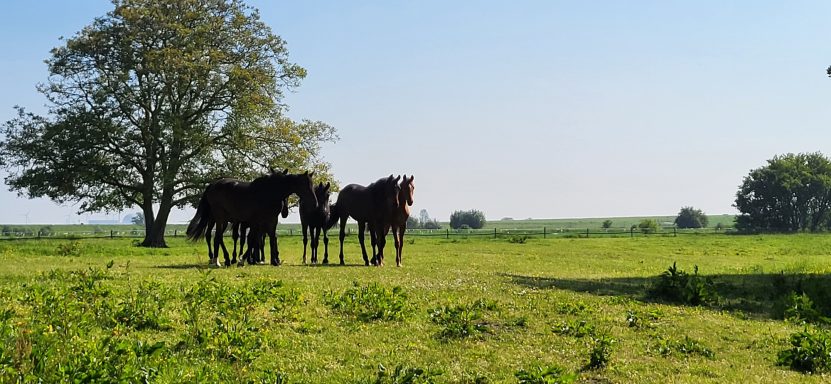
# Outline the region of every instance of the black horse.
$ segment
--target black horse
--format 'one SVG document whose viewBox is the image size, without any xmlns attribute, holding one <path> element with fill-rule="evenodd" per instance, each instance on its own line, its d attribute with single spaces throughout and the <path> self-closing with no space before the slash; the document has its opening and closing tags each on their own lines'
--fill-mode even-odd
<svg viewBox="0 0 831 384">
<path fill-rule="evenodd" d="M 234 244 L 231 263 L 237 263 L 237 243 L 239 239 L 239 248 L 240 264 L 242 264 L 244 260 L 250 264 L 261 264 L 265 262 L 264 245 L 264 241 L 265 233 L 261 233 L 257 248 L 250 253 L 251 258 L 243 258 L 244 251 L 248 232 L 249 232 L 249 224 L 245 223 L 235 222 L 232 226 L 232 233 L 231 233 Z M 287 199 L 282 202 L 282 208 L 280 216 L 285 219 L 288 215 L 288 201 Z M 251 243 L 249 241 L 249 248 L 251 247 Z"/>
<path fill-rule="evenodd" d="M 224 246 L 222 236 L 229 222 L 244 222 L 268 235 L 270 242 L 271 264 L 276 265 L 281 264 L 277 247 L 276 230 L 277 219 L 282 209 L 283 201 L 291 194 L 297 194 L 301 200 L 309 200 L 316 206 L 317 204 L 312 185 L 312 176 L 308 172 L 301 174 L 286 174 L 282 172 L 272 172 L 259 177 L 250 183 L 227 179 L 218 180 L 207 187 L 201 198 L 195 215 L 187 229 L 188 238 L 195 241 L 206 233 L 207 226 L 212 222 L 217 226 L 217 235 L 214 244 L 211 264 L 218 263 L 218 250 L 222 246 L 226 266 L 230 265 L 229 255 Z"/>
<path fill-rule="evenodd" d="M 340 219 L 339 239 L 340 243 L 340 264 L 344 265 L 343 244 L 345 236 L 346 221 L 351 217 L 358 222 L 358 236 L 365 265 L 370 264 L 365 245 L 364 234 L 367 224 L 380 230 L 384 228 L 384 219 L 389 211 L 398 207 L 399 177 L 395 178 L 391 175 L 387 178 L 382 178 L 366 186 L 351 184 L 345 187 L 339 192 L 337 202 L 331 206 L 331 216 L 326 228 L 330 228 Z M 383 249 L 386 241 L 382 235 L 378 237 L 378 255 L 373 255 L 372 263 L 376 265 L 383 260 Z"/>
<path fill-rule="evenodd" d="M 327 233 L 328 228 L 326 227 L 330 214 L 330 206 L 329 199 L 331 184 L 327 182 L 326 185 L 319 183 L 315 189 L 315 194 L 317 201 L 317 207 L 301 201 L 299 210 L 303 237 L 304 250 L 303 251 L 303 263 L 306 264 L 306 247 L 308 243 L 307 232 L 311 232 L 311 264 L 318 264 L 318 249 L 321 232 L 323 233 L 324 241 L 324 255 L 323 264 L 328 264 L 328 243 L 329 241 Z"/>
</svg>

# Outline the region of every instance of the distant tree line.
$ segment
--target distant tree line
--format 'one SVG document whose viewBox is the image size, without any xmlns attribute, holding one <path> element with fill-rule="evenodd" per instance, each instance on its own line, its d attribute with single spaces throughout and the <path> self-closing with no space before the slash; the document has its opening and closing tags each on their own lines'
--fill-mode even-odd
<svg viewBox="0 0 831 384">
<path fill-rule="evenodd" d="M 410 216 L 407 221 L 407 228 L 412 229 L 441 229 L 441 226 L 437 220 L 430 217 L 426 209 L 422 209 L 420 212 L 419 217 Z"/>
</svg>

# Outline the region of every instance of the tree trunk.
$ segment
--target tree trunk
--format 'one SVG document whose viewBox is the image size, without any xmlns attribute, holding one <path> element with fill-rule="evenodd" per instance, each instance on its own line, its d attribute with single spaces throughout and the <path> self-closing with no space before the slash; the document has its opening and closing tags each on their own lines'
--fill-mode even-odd
<svg viewBox="0 0 831 384">
<path fill-rule="evenodd" d="M 169 214 L 172 206 L 172 202 L 162 202 L 157 215 L 147 229 L 144 240 L 140 246 L 158 248 L 166 248 L 165 235 L 166 226 Z"/>
</svg>

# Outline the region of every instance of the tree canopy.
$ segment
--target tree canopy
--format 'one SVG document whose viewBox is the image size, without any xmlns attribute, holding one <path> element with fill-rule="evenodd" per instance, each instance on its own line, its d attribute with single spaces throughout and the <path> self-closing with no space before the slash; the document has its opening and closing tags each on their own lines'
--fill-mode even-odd
<svg viewBox="0 0 831 384">
<path fill-rule="evenodd" d="M 269 167 L 312 170 L 330 180 L 329 167 L 320 157 L 320 144 L 337 139 L 333 127 L 318 121 L 293 121 L 284 115 L 283 92 L 299 86 L 307 71 L 289 60 L 286 43 L 261 21 L 257 11 L 238 0 L 113 0 L 114 9 L 53 49 L 48 60 L 48 81 L 38 88 L 48 99 L 48 116 L 35 115 L 19 107 L 17 117 L 5 123 L 0 148 L 0 164 L 9 174 L 5 181 L 14 190 L 31 197 L 47 197 L 58 202 L 77 203 L 81 212 L 123 209 L 134 206 L 142 207 L 147 231 L 143 246 L 164 246 L 164 232 L 170 209 L 191 204 L 209 180 L 219 177 L 251 178 Z"/>
<path fill-rule="evenodd" d="M 767 165 L 753 170 L 744 179 L 736 195 L 735 206 L 741 213 L 736 220 L 737 228 L 743 230 L 792 232 L 808 230 L 815 231 L 828 228 L 830 216 L 828 211 L 831 206 L 831 161 L 821 153 L 783 154 L 767 161 Z"/>
<path fill-rule="evenodd" d="M 700 209 L 696 209 L 692 207 L 682 207 L 674 222 L 678 228 L 704 228 L 708 226 L 709 220 L 708 218 Z"/>
<path fill-rule="evenodd" d="M 467 211 L 454 211 L 450 217 L 450 226 L 454 229 L 458 229 L 465 225 L 469 228 L 476 229 L 482 228 L 486 223 L 484 212 L 477 210 L 469 210 Z"/>
</svg>

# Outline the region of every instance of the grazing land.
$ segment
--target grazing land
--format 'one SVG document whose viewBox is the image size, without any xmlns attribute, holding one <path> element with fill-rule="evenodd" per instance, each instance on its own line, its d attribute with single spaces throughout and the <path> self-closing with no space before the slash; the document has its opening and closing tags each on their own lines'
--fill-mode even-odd
<svg viewBox="0 0 831 384">
<path fill-rule="evenodd" d="M 492 383 L 513 382 L 561 368 L 565 379 L 572 373 L 578 382 L 713 382 L 825 382 L 829 376 L 804 374 L 776 364 L 780 351 L 787 349 L 793 332 L 823 327 L 782 320 L 789 292 L 799 289 L 811 295 L 817 310 L 827 315 L 831 282 L 831 235 L 781 235 L 747 236 L 711 235 L 703 236 L 612 238 L 406 238 L 403 268 L 395 268 L 390 240 L 386 267 L 362 267 L 359 247 L 353 235 L 345 244 L 347 266 L 302 266 L 302 240 L 297 236 L 280 238 L 281 267 L 255 266 L 208 269 L 204 243 L 188 243 L 181 239 L 169 239 L 170 249 L 148 249 L 134 246 L 132 239 L 18 240 L 0 241 L 0 300 L 2 307 L 0 381 L 44 377 L 46 382 L 69 379 L 92 381 L 120 377 L 127 381 L 176 382 L 392 382 L 397 370 L 399 382 Z M 692 276 L 695 265 L 704 283 L 692 301 L 654 293 L 672 263 Z M 338 246 L 334 235 L 329 259 L 336 262 Z"/>
</svg>

